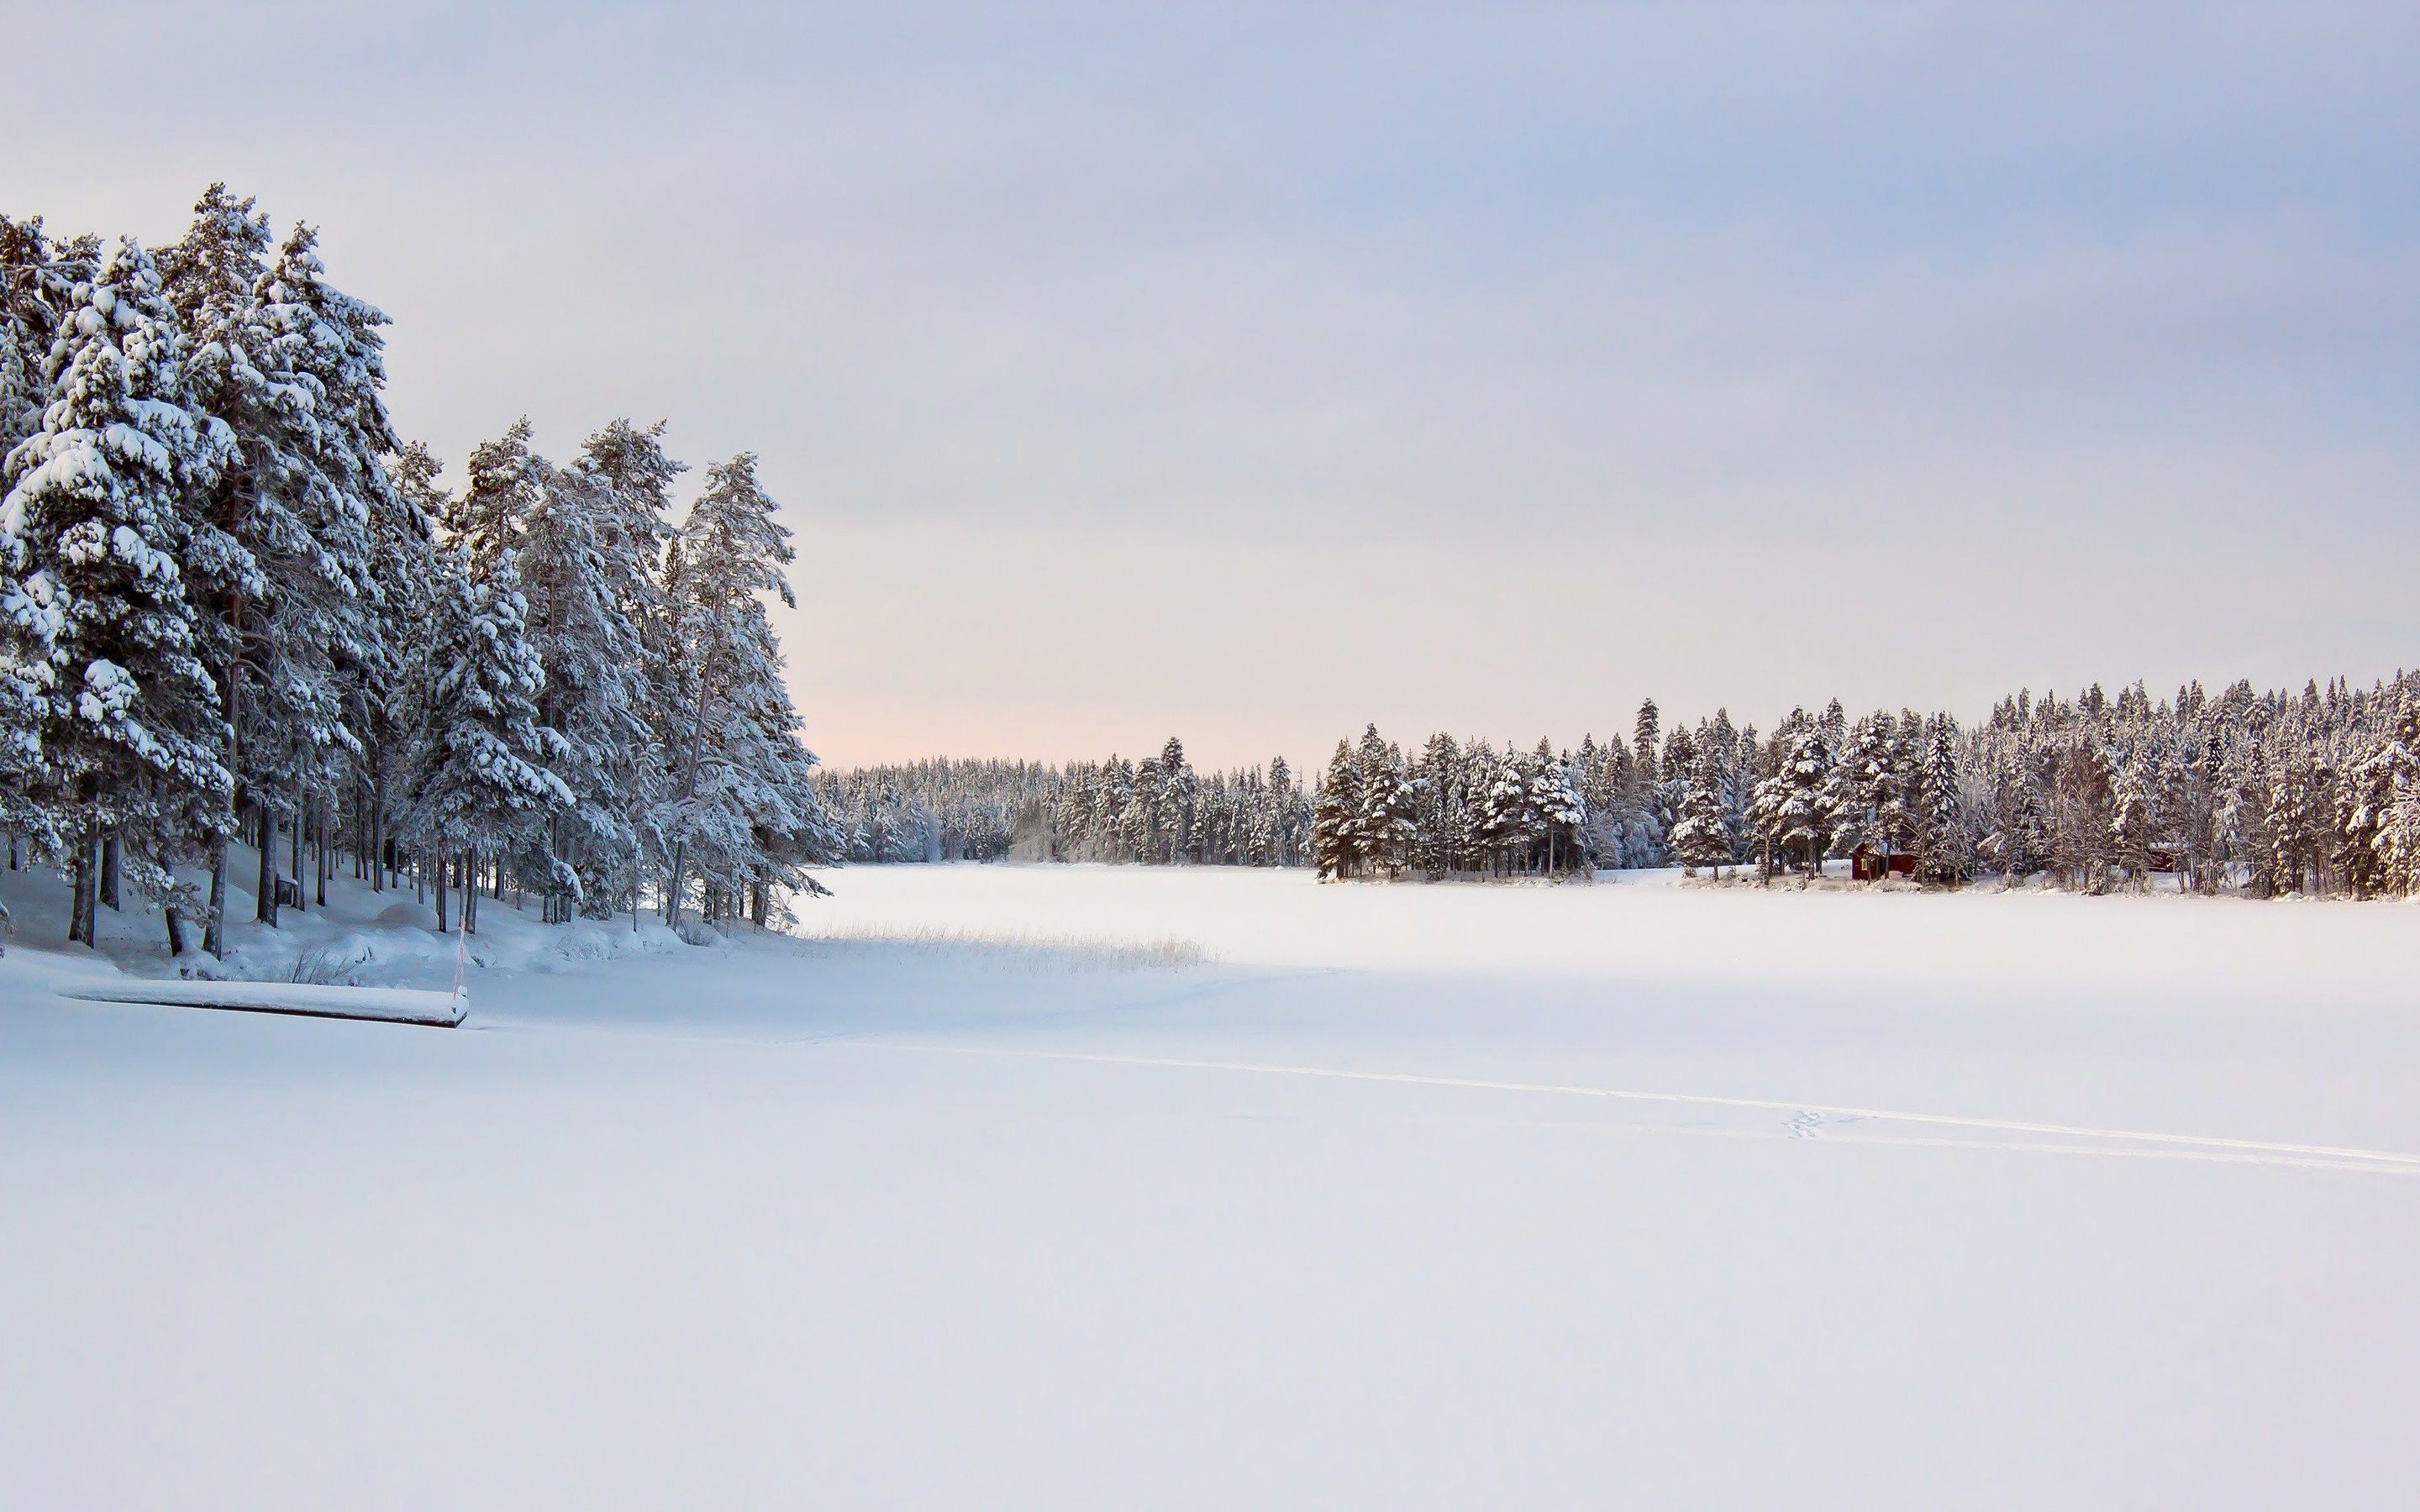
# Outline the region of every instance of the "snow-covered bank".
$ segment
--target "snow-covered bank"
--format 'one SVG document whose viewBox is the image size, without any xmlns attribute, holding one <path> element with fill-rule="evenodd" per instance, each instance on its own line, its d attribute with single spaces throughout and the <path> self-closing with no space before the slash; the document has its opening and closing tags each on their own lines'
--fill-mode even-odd
<svg viewBox="0 0 2420 1512">
<path fill-rule="evenodd" d="M 456 1034 L 60 1001 L 27 925 L 0 968 L 0 1504 L 39 1506 L 2400 1506 L 2420 1491 L 2409 1441 L 2420 1309 L 2408 1257 L 2420 1252 L 2420 1032 L 2407 980 L 2420 909 L 2123 900 L 1780 896 L 1669 887 L 1320 888 L 1280 873 L 924 867 L 842 872 L 809 923 L 831 936 L 487 968 L 474 1018 Z M 1190 965 L 1114 949 L 1173 938 L 1215 959 Z"/>
</svg>

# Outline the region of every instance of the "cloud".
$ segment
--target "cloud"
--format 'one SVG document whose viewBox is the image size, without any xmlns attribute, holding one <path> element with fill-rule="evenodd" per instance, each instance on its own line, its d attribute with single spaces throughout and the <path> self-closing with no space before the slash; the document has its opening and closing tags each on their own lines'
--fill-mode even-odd
<svg viewBox="0 0 2420 1512">
<path fill-rule="evenodd" d="M 30 70 L 12 111 L 1 199 L 65 224 L 173 235 L 199 185 L 220 176 L 323 226 L 333 273 L 393 312 L 396 413 L 451 459 L 526 409 L 558 451 L 611 414 L 666 415 L 692 462 L 755 448 L 815 567 L 818 602 L 793 647 L 812 742 L 829 757 L 1138 748 L 1175 726 L 1212 759 L 1309 755 L 1369 714 L 1511 733 L 1621 725 L 1639 694 L 1766 723 L 1797 700 L 1930 701 L 1971 713 L 2013 681 L 2391 671 L 2420 625 L 2393 566 L 2420 551 L 2420 124 L 2413 18 L 2397 8 L 1564 7 L 1355 8 L 443 7 L 329 13 L 286 6 L 94 10 L 78 23 L 112 40 L 113 108 L 95 113 L 74 69 Z M 10 22 L 11 36 L 64 24 L 41 10 Z"/>
</svg>

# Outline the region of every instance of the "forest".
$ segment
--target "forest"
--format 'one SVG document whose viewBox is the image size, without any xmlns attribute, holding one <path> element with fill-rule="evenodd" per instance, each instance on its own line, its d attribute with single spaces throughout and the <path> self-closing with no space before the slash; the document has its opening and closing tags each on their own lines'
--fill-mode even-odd
<svg viewBox="0 0 2420 1512">
<path fill-rule="evenodd" d="M 1157 754 L 1136 761 L 1116 757 L 1059 766 L 1023 762 L 939 760 L 816 774 L 814 780 L 849 861 L 914 862 L 970 859 L 1163 864 L 1299 865 L 1305 860 L 1312 815 L 1311 802 L 1281 756 L 1262 767 L 1198 774 L 1175 736 Z"/>
<path fill-rule="evenodd" d="M 93 944 L 97 911 L 137 896 L 163 915 L 170 951 L 223 953 L 235 847 L 256 849 L 256 918 L 322 903 L 334 871 L 433 901 L 437 929 L 476 929 L 479 896 L 534 895 L 551 922 L 655 908 L 672 921 L 773 920 L 838 842 L 822 815 L 766 600 L 795 601 L 786 576 L 797 553 L 748 453 L 711 465 L 675 523 L 680 463 L 665 454 L 662 424 L 611 419 L 560 463 L 537 453 L 526 419 L 473 450 L 459 493 L 442 484 L 442 465 L 389 418 L 382 313 L 331 282 L 308 224 L 278 237 L 254 201 L 213 183 L 179 240 L 154 250 L 129 237 L 53 237 L 39 218 L 0 224 L 0 814 L 11 866 L 55 865 L 72 891 L 70 936 Z"/>
<path fill-rule="evenodd" d="M 1969 729 L 1948 714 L 1879 710 L 1853 720 L 1836 699 L 1816 714 L 1795 708 L 1764 736 L 1723 712 L 1667 729 L 1652 698 L 1640 707 L 1628 741 L 1583 738 L 1576 749 L 1431 735 L 1410 755 L 1373 727 L 1342 742 L 1307 793 L 1280 758 L 1266 768 L 1198 776 L 1173 739 L 1153 759 L 1067 764 L 937 761 L 816 777 L 850 860 L 996 859 L 1312 866 L 1324 879 L 1444 879 L 1584 876 L 1601 868 L 1680 867 L 1722 877 L 1738 868 L 1767 883 L 1865 854 L 1876 874 L 1940 887 L 1988 879 L 2095 892 L 2149 888 L 2164 877 L 2184 892 L 2254 896 L 2412 896 L 2420 885 L 2420 673 L 2361 688 L 2340 678 L 2290 694 L 2238 682 L 2213 697 L 2196 683 L 2155 702 L 2139 682 L 2111 698 L 2097 685 L 2071 699 L 2019 691 Z"/>
<path fill-rule="evenodd" d="M 2023 691 L 2002 700 L 1970 731 L 1948 714 L 1880 710 L 1852 720 L 1837 699 L 1817 715 L 1796 708 L 1763 737 L 1722 713 L 1666 731 L 1652 699 L 1639 709 L 1631 741 L 1523 750 L 1434 734 L 1412 759 L 1371 727 L 1357 743 L 1340 742 L 1317 790 L 1311 858 L 1324 876 L 1536 875 L 1609 867 L 1750 868 L 1759 880 L 1817 873 L 1825 860 L 1868 856 L 1874 874 L 1948 887 L 1985 877 L 2092 892 L 2146 888 L 2168 875 L 2182 891 L 2254 895 L 2411 895 L 2420 876 L 2420 676 L 2401 675 L 2364 690 L 2339 679 L 2290 695 L 2237 683 L 2213 698 L 2195 683 L 2155 703 L 2139 682 L 2110 698 L 2096 685 L 2071 700 Z"/>
</svg>

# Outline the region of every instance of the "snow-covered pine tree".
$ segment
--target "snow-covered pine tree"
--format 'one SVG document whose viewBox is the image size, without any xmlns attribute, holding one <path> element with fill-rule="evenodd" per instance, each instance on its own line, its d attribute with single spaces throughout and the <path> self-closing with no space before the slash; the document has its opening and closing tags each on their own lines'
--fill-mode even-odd
<svg viewBox="0 0 2420 1512">
<path fill-rule="evenodd" d="M 1810 876 L 1819 873 L 1829 844 L 1832 823 L 1831 782 L 1834 756 L 1825 722 L 1807 718 L 1802 712 L 1794 716 L 1785 757 L 1777 775 L 1782 782 L 1775 836 L 1776 847 L 1784 858 L 1796 858 Z"/>
<path fill-rule="evenodd" d="M 2148 886 L 2153 823 L 2151 758 L 2140 743 L 2119 751 L 2110 820 L 2112 847 L 2118 861 L 2127 869 L 2130 885 L 2139 891 Z"/>
<path fill-rule="evenodd" d="M 1367 726 L 1354 762 L 1359 780 L 1359 805 L 1354 826 L 1358 849 L 1367 866 L 1397 877 L 1409 865 L 1417 833 L 1413 792 L 1399 751 L 1378 734 L 1373 723 Z"/>
<path fill-rule="evenodd" d="M 485 573 L 492 563 L 514 556 L 538 504 L 545 464 L 531 451 L 532 427 L 526 415 L 515 421 L 500 438 L 474 445 L 467 463 L 467 487 L 454 502 L 452 514 L 445 522 L 450 541 L 462 548 L 468 571 L 475 578 Z"/>
<path fill-rule="evenodd" d="M 39 430 L 48 394 L 41 369 L 58 316 L 45 290 L 51 265 L 50 248 L 39 217 L 21 223 L 0 214 L 0 462 L 18 445 Z"/>
<path fill-rule="evenodd" d="M 1544 864 L 1549 875 L 1578 868 L 1583 862 L 1587 810 L 1572 777 L 1569 757 L 1557 754 L 1549 740 L 1542 737 L 1529 761 L 1530 801 L 1544 846 Z"/>
<path fill-rule="evenodd" d="M 2381 856 L 2380 882 L 2382 889 L 2408 896 L 2420 895 L 2420 689 L 2404 690 L 2382 763 L 2388 779 L 2377 794 L 2383 803 L 2383 816 L 2372 843 Z"/>
<path fill-rule="evenodd" d="M 1156 807 L 1153 821 L 1156 856 L 1148 858 L 1171 864 L 1194 858 L 1196 808 L 1200 795 L 1200 780 L 1187 760 L 1181 740 L 1171 735 L 1163 747 L 1158 764 L 1160 779 L 1155 798 Z"/>
<path fill-rule="evenodd" d="M 472 575 L 466 551 L 457 545 L 433 558 L 432 611 L 422 673 L 428 688 L 416 742 L 415 769 L 398 827 L 400 840 L 422 850 L 440 870 L 451 863 L 462 888 L 462 928 L 476 933 L 476 892 L 487 865 L 537 842 L 551 816 L 573 801 L 570 793 L 550 766 L 562 753 L 562 739 L 541 724 L 537 701 L 545 682 L 537 653 L 526 638 L 526 609 L 511 560 L 497 560 L 480 576 Z M 447 928 L 440 880 L 438 925 Z"/>
<path fill-rule="evenodd" d="M 330 829 L 367 755 L 360 729 L 366 688 L 396 671 L 384 648 L 373 537 L 380 516 L 398 512 L 381 458 L 398 444 L 384 415 L 379 313 L 327 285 L 310 228 L 299 225 L 264 268 L 269 231 L 252 205 L 213 185 L 197 205 L 194 224 L 174 250 L 170 293 L 196 335 L 195 389 L 206 408 L 230 429 L 240 459 L 207 499 L 192 559 L 209 613 L 209 660 L 218 675 L 239 796 L 262 817 L 257 914 L 273 924 L 277 907 L 271 870 L 274 819 L 289 819 L 297 884 L 306 836 L 316 838 L 323 903 Z M 212 853 L 209 945 L 220 946 L 226 882 L 224 842 Z"/>
<path fill-rule="evenodd" d="M 364 774 L 365 812 L 361 840 L 370 858 L 372 888 L 382 891 L 389 867 L 405 859 L 404 849 L 395 843 L 395 805 L 412 771 L 414 733 L 424 725 L 430 688 L 423 652 L 429 625 L 437 620 L 438 585 L 444 581 L 434 539 L 436 521 L 447 516 L 451 501 L 440 480 L 443 466 L 423 444 L 413 441 L 400 447 L 388 465 L 389 489 L 374 500 L 370 532 L 373 579 L 379 583 L 377 660 L 362 669 L 356 683 L 360 727 L 366 752 Z"/>
<path fill-rule="evenodd" d="M 1509 744 L 1500 753 L 1485 741 L 1475 747 L 1487 778 L 1477 813 L 1476 837 L 1490 855 L 1490 871 L 1497 874 L 1507 874 L 1526 865 L 1530 846 L 1539 830 L 1530 779 L 1519 752 Z"/>
<path fill-rule="evenodd" d="M 663 593 L 662 563 L 674 532 L 670 520 L 672 485 L 687 468 L 665 453 L 663 420 L 644 427 L 619 417 L 588 439 L 580 465 L 604 485 L 604 514 L 596 532 L 598 570 L 615 605 L 635 632 L 641 651 L 639 664 L 627 673 L 627 691 L 632 704 L 662 729 L 667 709 L 677 701 L 675 692 L 656 686 L 656 675 L 673 660 L 665 644 L 670 629 Z M 613 753 L 609 776 L 623 803 L 622 822 L 631 838 L 629 854 L 614 889 L 628 893 L 634 930 L 638 922 L 639 892 L 648 864 L 645 817 L 662 802 L 669 771 L 650 742 L 643 740 Z M 591 912 L 601 910 L 609 900 L 592 895 Z"/>
<path fill-rule="evenodd" d="M 1726 779 L 1717 745 L 1711 741 L 1699 743 L 1697 761 L 1683 786 L 1679 815 L 1669 840 L 1676 858 L 1692 876 L 1699 866 L 1712 867 L 1719 880 L 1721 867 L 1731 860 L 1731 846 L 1722 792 Z"/>
<path fill-rule="evenodd" d="M 296 376 L 314 395 L 316 487 L 303 497 L 318 560 L 303 580 L 308 615 L 286 629 L 325 642 L 320 653 L 340 715 L 312 755 L 319 899 L 323 904 L 333 835 L 350 795 L 375 802 L 374 758 L 365 746 L 372 709 L 404 663 L 396 636 L 410 630 L 383 602 L 390 591 L 411 598 L 410 587 L 396 580 L 420 560 L 429 524 L 398 491 L 386 470 L 386 458 L 402 448 L 384 406 L 384 313 L 332 285 L 318 254 L 316 230 L 299 224 L 282 245 L 261 290 L 262 321 L 272 332 L 278 365 Z"/>
<path fill-rule="evenodd" d="M 1469 846 L 1468 797 L 1462 752 L 1452 735 L 1440 732 L 1432 734 L 1410 771 L 1416 823 L 1413 865 L 1433 878 L 1444 876 L 1463 868 Z"/>
<path fill-rule="evenodd" d="M 1898 808 L 1897 773 L 1891 751 L 1897 725 L 1887 711 L 1877 711 L 1850 727 L 1834 766 L 1827 801 L 1834 818 L 1831 855 L 1850 856 L 1862 844 L 1877 856 L 1887 856 L 1892 845 L 1892 811 Z"/>
<path fill-rule="evenodd" d="M 783 659 L 764 602 L 768 594 L 796 607 L 785 569 L 797 555 L 757 478 L 755 455 L 744 453 L 708 469 L 706 487 L 681 529 L 675 565 L 666 584 L 672 658 L 659 686 L 677 695 L 672 712 L 685 728 L 673 750 L 678 766 L 654 825 L 672 855 L 666 910 L 676 925 L 686 888 L 697 882 L 707 919 L 732 917 L 743 901 L 759 923 L 770 918 L 774 887 L 797 891 L 812 886 L 802 868 L 829 856 L 834 842 L 809 779 L 815 759 L 798 739 L 799 721 L 782 675 Z"/>
<path fill-rule="evenodd" d="M 1669 857 L 1668 838 L 1673 816 L 1669 810 L 1660 756 L 1660 711 L 1652 697 L 1644 700 L 1635 720 L 1633 740 L 1632 854 L 1625 858 L 1625 864 L 1642 867 L 1663 866 Z"/>
<path fill-rule="evenodd" d="M 1918 774 L 1916 806 L 1917 820 L 1917 871 L 1921 880 L 1952 887 L 1966 879 L 1971 864 L 1971 838 L 1967 829 L 1958 756 L 1958 728 L 1947 714 L 1939 714 L 1927 720 L 1925 759 Z"/>
<path fill-rule="evenodd" d="M 2304 884 L 2304 861 L 2313 846 L 2304 825 L 2310 782 L 2310 766 L 2297 741 L 2281 742 L 2269 760 L 2264 817 L 2268 845 L 2265 858 L 2266 892 L 2270 897 L 2302 891 Z"/>
<path fill-rule="evenodd" d="M 2420 796 L 2420 705 L 2407 702 L 2398 710 L 2394 723 L 2381 732 L 2340 786 L 2336 829 L 2337 862 L 2356 898 L 2373 898 L 2400 890 L 2400 838 L 2397 833 L 2397 810 Z"/>
<path fill-rule="evenodd" d="M 57 617 L 50 652 L 56 683 L 43 699 L 41 749 L 71 814 L 69 865 L 74 887 L 70 935 L 93 944 L 99 846 L 114 837 L 131 856 L 137 888 L 163 905 L 174 949 L 180 910 L 191 905 L 171 868 L 229 823 L 230 778 L 220 758 L 217 688 L 200 656 L 201 629 L 179 567 L 194 539 L 188 501 L 203 496 L 233 456 L 227 429 L 198 410 L 184 374 L 182 339 L 149 255 L 126 238 L 77 290 L 43 365 L 51 400 L 41 431 L 10 453 L 0 530 L 23 555 L 25 596 Z"/>
<path fill-rule="evenodd" d="M 272 234 L 250 198 L 239 199 L 214 182 L 196 204 L 188 232 L 159 257 L 163 294 L 178 315 L 188 342 L 190 380 L 199 408 L 227 426 L 234 455 L 207 494 L 189 506 L 215 548 L 187 562 L 188 594 L 201 616 L 200 652 L 215 678 L 223 712 L 224 764 L 232 780 L 230 810 L 240 817 L 259 793 L 245 735 L 260 720 L 246 702 L 251 660 L 259 649 L 245 639 L 249 622 L 265 617 L 271 592 L 258 554 L 279 546 L 292 558 L 309 552 L 308 532 L 287 507 L 292 479 L 308 470 L 296 452 L 310 445 L 310 397 L 287 374 L 263 372 L 251 352 L 268 340 L 256 327 L 256 290 Z M 224 955 L 228 835 L 221 835 L 209 846 L 203 948 L 211 955 Z M 257 890 L 259 917 L 274 921 L 275 893 L 269 882 L 273 846 L 263 837 Z"/>
<path fill-rule="evenodd" d="M 635 838 L 620 782 L 628 764 L 623 756 L 646 742 L 647 733 L 644 652 L 638 627 L 627 617 L 605 563 L 601 534 L 612 511 L 610 484 L 584 467 L 541 465 L 538 495 L 513 552 L 528 609 L 528 638 L 543 671 L 540 720 L 561 739 L 552 769 L 569 791 L 572 802 L 553 814 L 541 849 L 518 858 L 517 870 L 542 892 L 544 918 L 566 923 L 575 910 L 627 879 Z"/>
<path fill-rule="evenodd" d="M 1311 828 L 1311 853 L 1319 881 L 1348 879 L 1357 874 L 1361 861 L 1357 835 L 1362 798 L 1361 786 L 1351 747 L 1340 739 L 1317 791 Z"/>
<path fill-rule="evenodd" d="M 1295 821 L 1295 809 L 1298 799 L 1290 766 L 1283 756 L 1276 756 L 1269 762 L 1265 803 L 1264 864 L 1281 867 L 1298 864 L 1300 831 Z"/>
<path fill-rule="evenodd" d="M 11 865 L 16 863 L 20 835 L 33 839 L 37 852 L 55 855 L 65 846 L 57 809 L 47 800 L 39 739 L 44 700 L 54 682 L 51 659 L 58 620 L 53 605 L 29 594 L 23 577 L 29 566 L 23 541 L 13 535 L 0 533 L 0 827 L 8 831 Z M 9 453 L 40 431 L 49 391 L 42 369 L 58 314 L 48 295 L 53 271 L 50 248 L 39 217 L 21 223 L 0 214 L 0 490 L 5 490 Z"/>
<path fill-rule="evenodd" d="M 1757 857 L 1761 883 L 1769 886 L 1783 857 L 1780 838 L 1786 825 L 1785 816 L 1791 795 L 1791 783 L 1777 756 L 1772 770 L 1756 782 L 1748 809 L 1749 834 Z M 1783 739 L 1787 725 L 1775 736 L 1776 745 Z"/>
</svg>

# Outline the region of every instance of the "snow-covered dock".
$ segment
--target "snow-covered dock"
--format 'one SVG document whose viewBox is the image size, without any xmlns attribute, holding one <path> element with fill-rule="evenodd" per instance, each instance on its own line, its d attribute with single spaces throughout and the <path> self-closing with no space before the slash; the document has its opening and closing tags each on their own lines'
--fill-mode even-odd
<svg viewBox="0 0 2420 1512">
<path fill-rule="evenodd" d="M 295 983 L 186 980 L 142 980 L 73 987 L 63 991 L 63 995 L 92 1001 L 132 1003 L 374 1021 L 451 1027 L 459 1024 L 467 1011 L 467 992 Z"/>
</svg>

